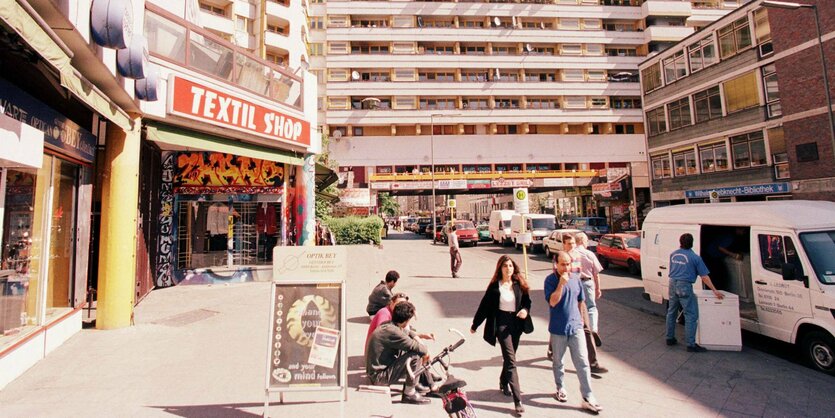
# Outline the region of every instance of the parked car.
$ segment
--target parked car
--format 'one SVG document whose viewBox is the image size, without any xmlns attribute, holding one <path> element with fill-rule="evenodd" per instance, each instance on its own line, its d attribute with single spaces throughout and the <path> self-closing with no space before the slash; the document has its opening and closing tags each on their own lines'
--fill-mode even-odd
<svg viewBox="0 0 835 418">
<path fill-rule="evenodd" d="M 582 231 L 575 229 L 556 229 L 543 239 L 543 247 L 546 257 L 551 258 L 559 251 L 563 250 L 562 238 L 563 234 L 571 234 L 573 235 Z"/>
<path fill-rule="evenodd" d="M 578 229 L 586 233 L 591 239 L 597 239 L 604 234 L 609 233 L 609 227 L 605 218 L 601 217 L 575 217 L 568 221 L 566 228 Z"/>
<path fill-rule="evenodd" d="M 610 264 L 628 267 L 630 274 L 640 275 L 641 257 L 641 240 L 640 235 L 634 234 L 618 233 L 616 234 L 607 234 L 601 237 L 598 243 L 597 250 L 597 256 L 602 266 L 607 269 Z"/>
<path fill-rule="evenodd" d="M 489 226 L 490 225 L 485 224 L 481 224 L 476 227 L 478 234 L 479 241 L 492 241 L 492 239 L 490 235 Z"/>
<path fill-rule="evenodd" d="M 438 242 L 442 242 L 443 240 L 442 236 L 443 234 L 444 225 L 440 223 L 439 222 L 436 226 L 435 234 L 434 236 L 433 243 Z"/>
<path fill-rule="evenodd" d="M 455 225 L 456 229 L 455 232 L 458 237 L 459 245 L 463 247 L 466 244 L 470 244 L 473 246 L 477 246 L 478 240 L 478 233 L 472 221 L 455 221 Z M 441 236 L 444 243 L 448 243 L 447 235 L 450 231 L 452 224 L 451 222 L 445 225 L 442 231 Z"/>
<path fill-rule="evenodd" d="M 436 221 L 435 230 L 435 234 L 433 234 L 432 225 L 431 221 L 425 228 L 425 230 L 423 235 L 427 238 L 432 239 L 436 234 L 443 226 L 443 222 Z"/>
<path fill-rule="evenodd" d="M 431 218 L 427 217 L 422 217 L 417 220 L 416 224 L 415 231 L 418 235 L 422 235 L 426 232 L 426 228 L 432 224 L 432 222 Z"/>
</svg>

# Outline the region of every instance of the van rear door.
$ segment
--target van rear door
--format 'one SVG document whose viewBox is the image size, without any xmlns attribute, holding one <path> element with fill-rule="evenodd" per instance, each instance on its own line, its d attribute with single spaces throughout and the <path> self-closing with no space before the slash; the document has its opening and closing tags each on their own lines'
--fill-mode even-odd
<svg viewBox="0 0 835 418">
<path fill-rule="evenodd" d="M 699 235 L 700 226 L 695 224 L 690 225 L 668 224 L 644 224 L 644 234 L 641 247 L 641 254 L 642 276 L 645 290 L 653 302 L 659 303 L 668 298 L 669 266 L 669 257 L 672 252 L 679 248 L 679 237 L 686 232 L 694 235 L 694 250 L 699 248 Z"/>
</svg>

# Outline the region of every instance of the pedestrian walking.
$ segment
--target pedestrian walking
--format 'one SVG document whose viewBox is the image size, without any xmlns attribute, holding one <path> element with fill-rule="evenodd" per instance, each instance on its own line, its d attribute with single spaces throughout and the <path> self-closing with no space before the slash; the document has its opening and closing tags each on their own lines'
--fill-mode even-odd
<svg viewBox="0 0 835 418">
<path fill-rule="evenodd" d="M 549 328 L 550 342 L 553 353 L 553 363 L 552 367 L 556 386 L 555 398 L 560 402 L 567 402 L 568 397 L 564 384 L 564 357 L 566 349 L 569 350 L 579 381 L 582 400 L 581 407 L 594 413 L 598 413 L 602 409 L 592 393 L 590 368 L 587 356 L 586 339 L 581 336 L 583 323 L 588 321 L 581 281 L 577 278 L 569 278 L 569 272 L 573 261 L 567 252 L 560 251 L 555 261 L 555 272 L 546 277 L 544 285 L 544 296 L 550 308 Z"/>
<path fill-rule="evenodd" d="M 366 310 L 369 316 L 373 316 L 381 309 L 388 305 L 392 297 L 392 290 L 395 286 L 400 276 L 398 272 L 393 269 L 386 274 L 385 279 L 375 286 L 368 298 L 368 302 Z"/>
<path fill-rule="evenodd" d="M 499 382 L 499 390 L 506 396 L 512 396 L 517 414 L 525 412 L 521 403 L 519 379 L 516 363 L 516 353 L 522 333 L 533 333 L 533 323 L 529 314 L 531 306 L 528 283 L 515 262 L 508 255 L 502 255 L 498 261 L 493 275 L 482 298 L 473 320 L 470 331 L 474 334 L 480 325 L 485 322 L 483 337 L 486 342 L 492 345 L 499 343 L 503 360 L 503 365 Z"/>
<path fill-rule="evenodd" d="M 699 313 L 697 301 L 693 291 L 693 286 L 698 276 L 703 283 L 712 290 L 716 297 L 721 300 L 725 297 L 716 289 L 709 276 L 709 271 L 701 257 L 692 250 L 694 239 L 691 234 L 686 233 L 680 236 L 680 248 L 671 253 L 669 264 L 669 300 L 666 318 L 666 343 L 669 347 L 678 343 L 675 334 L 676 319 L 679 307 L 683 310 L 685 321 L 685 335 L 688 352 L 703 352 L 708 350 L 696 344 L 695 339 Z"/>
<path fill-rule="evenodd" d="M 451 225 L 447 234 L 447 240 L 449 245 L 450 259 L 452 277 L 455 278 L 459 277 L 457 274 L 462 264 L 462 259 L 460 254 L 460 250 L 458 238 L 456 232 L 456 227 L 454 223 Z"/>
<path fill-rule="evenodd" d="M 602 272 L 603 268 L 595 253 L 587 249 L 589 239 L 586 233 L 580 232 L 575 235 L 576 246 L 574 251 L 579 254 L 580 264 L 580 277 L 583 287 L 589 319 L 586 329 L 588 334 L 587 342 L 595 344 L 587 344 L 597 347 L 602 345 L 602 341 L 599 336 L 599 330 L 598 326 L 599 318 L 599 312 L 596 305 L 596 301 L 602 297 L 602 291 L 600 285 L 600 278 L 599 273 Z M 595 347 L 594 359 L 591 354 L 589 354 L 592 373 L 606 373 L 608 370 L 597 363 Z"/>
</svg>

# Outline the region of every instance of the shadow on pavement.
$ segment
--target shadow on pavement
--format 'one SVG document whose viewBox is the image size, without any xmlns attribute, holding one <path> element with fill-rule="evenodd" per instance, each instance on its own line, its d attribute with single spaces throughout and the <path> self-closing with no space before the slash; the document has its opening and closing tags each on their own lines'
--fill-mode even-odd
<svg viewBox="0 0 835 418">
<path fill-rule="evenodd" d="M 263 415 L 244 411 L 241 409 L 248 408 L 263 408 L 264 402 L 258 403 L 239 403 L 227 404 L 205 405 L 156 406 L 149 406 L 149 408 L 154 408 L 172 415 L 183 417 L 193 417 L 197 418 L 210 417 L 226 417 L 237 418 L 260 417 Z"/>
</svg>

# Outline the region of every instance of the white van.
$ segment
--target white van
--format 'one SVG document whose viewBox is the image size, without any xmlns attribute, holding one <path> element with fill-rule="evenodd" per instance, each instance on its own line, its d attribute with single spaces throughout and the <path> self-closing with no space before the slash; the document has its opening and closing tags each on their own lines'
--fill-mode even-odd
<svg viewBox="0 0 835 418">
<path fill-rule="evenodd" d="M 530 232 L 532 235 L 532 242 L 528 248 L 534 251 L 537 247 L 541 248 L 543 243 L 543 238 L 547 237 L 556 227 L 556 217 L 551 214 L 514 214 L 511 219 L 511 239 L 514 245 L 519 250 L 522 245 L 517 243 L 517 235 L 521 233 L 523 218 L 526 221 L 525 232 Z"/>
<path fill-rule="evenodd" d="M 490 236 L 494 243 L 499 243 L 503 245 L 507 245 L 511 243 L 510 234 L 510 222 L 511 218 L 515 212 L 514 210 L 493 210 L 490 214 L 488 227 Z"/>
<path fill-rule="evenodd" d="M 710 276 L 717 288 L 739 295 L 741 328 L 798 345 L 804 355 L 816 369 L 835 375 L 835 241 L 835 203 L 819 201 L 772 201 L 765 202 L 694 204 L 657 208 L 650 211 L 643 224 L 641 254 L 642 277 L 646 295 L 652 302 L 661 303 L 668 298 L 669 253 L 679 248 L 679 236 L 689 232 L 694 238 L 693 250 L 700 254 L 711 271 Z M 701 287 L 701 280 L 695 286 Z"/>
</svg>

